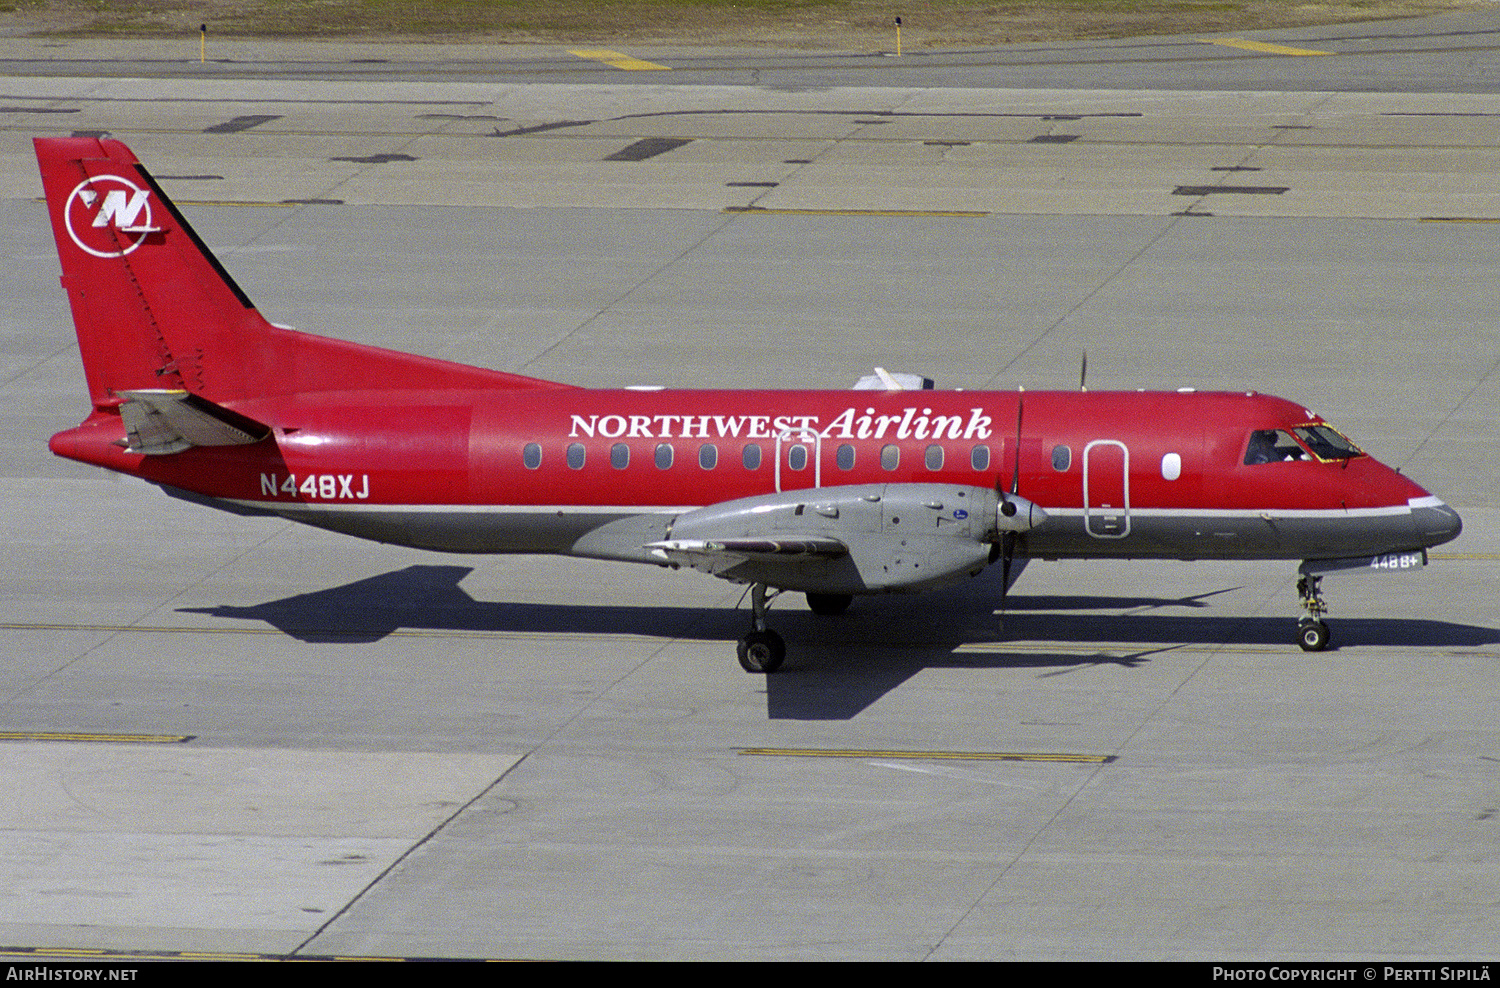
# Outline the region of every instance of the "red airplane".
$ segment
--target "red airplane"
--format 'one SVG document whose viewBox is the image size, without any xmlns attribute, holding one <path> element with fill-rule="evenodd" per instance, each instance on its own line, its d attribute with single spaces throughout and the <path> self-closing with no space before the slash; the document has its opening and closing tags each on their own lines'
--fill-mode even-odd
<svg viewBox="0 0 1500 988">
<path fill-rule="evenodd" d="M 751 630 L 739 641 L 739 661 L 750 672 L 773 672 L 783 663 L 785 643 L 765 622 L 771 598 L 787 590 L 803 592 L 815 613 L 840 613 L 857 594 L 923 590 L 970 578 L 999 561 L 1004 594 L 1028 558 L 1300 559 L 1298 643 L 1309 651 L 1327 647 L 1321 575 L 1342 569 L 1401 570 L 1426 565 L 1426 548 L 1452 540 L 1462 528 L 1456 512 L 1412 481 L 1370 457 L 1301 404 L 1254 393 L 934 391 L 926 380 L 879 371 L 851 391 L 590 390 L 300 333 L 266 321 L 123 142 L 93 138 L 37 138 L 35 145 L 93 407 L 83 424 L 51 438 L 54 454 L 145 479 L 172 495 L 239 514 L 268 514 L 368 539 L 429 550 L 471 553 L 550 553 L 696 569 L 752 587 Z"/>
</svg>

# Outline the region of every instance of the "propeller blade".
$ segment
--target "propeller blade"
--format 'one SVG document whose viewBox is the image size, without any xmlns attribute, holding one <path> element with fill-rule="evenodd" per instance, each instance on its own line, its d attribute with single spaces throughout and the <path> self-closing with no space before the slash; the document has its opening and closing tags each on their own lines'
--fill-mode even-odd
<svg viewBox="0 0 1500 988">
<path fill-rule="evenodd" d="M 1016 441 L 1012 479 L 1010 493 L 1014 495 L 1018 493 L 1020 463 L 1024 404 L 1024 387 L 1018 391 Z"/>
<path fill-rule="evenodd" d="M 1003 629 L 1011 569 L 1016 539 L 1016 533 L 1011 530 L 1006 530 L 991 551 L 992 560 L 998 549 L 1002 564 L 1002 585 L 1000 607 L 1000 624 Z M 1018 388 L 1016 438 L 1010 494 L 1015 498 L 1019 497 L 1019 477 L 1024 416 L 1024 387 Z M 1017 506 L 1011 501 L 1003 506 L 1010 509 L 1009 514 L 1015 515 Z"/>
</svg>

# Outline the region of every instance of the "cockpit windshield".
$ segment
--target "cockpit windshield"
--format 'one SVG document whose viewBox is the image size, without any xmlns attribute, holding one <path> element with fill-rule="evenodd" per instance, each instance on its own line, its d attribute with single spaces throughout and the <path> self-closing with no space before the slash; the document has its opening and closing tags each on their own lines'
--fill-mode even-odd
<svg viewBox="0 0 1500 988">
<path fill-rule="evenodd" d="M 1321 460 L 1345 460 L 1365 455 L 1362 451 L 1334 429 L 1325 425 L 1308 425 L 1294 429 L 1296 436 Z"/>
<path fill-rule="evenodd" d="M 1289 461 L 1307 460 L 1311 458 L 1308 454 L 1287 431 L 1278 429 L 1256 430 L 1251 435 L 1244 460 L 1244 464 L 1249 465 Z"/>
<path fill-rule="evenodd" d="M 1290 431 L 1282 429 L 1257 430 L 1250 435 L 1243 464 L 1250 465 L 1278 462 L 1307 461 L 1315 459 L 1323 462 L 1347 460 L 1366 455 L 1337 431 L 1323 424 L 1312 424 L 1294 428 Z"/>
</svg>

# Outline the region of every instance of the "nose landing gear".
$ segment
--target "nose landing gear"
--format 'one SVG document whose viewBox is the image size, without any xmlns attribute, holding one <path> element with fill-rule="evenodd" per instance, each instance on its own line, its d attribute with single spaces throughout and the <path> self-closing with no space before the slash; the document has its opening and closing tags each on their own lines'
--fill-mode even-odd
<svg viewBox="0 0 1500 988">
<path fill-rule="evenodd" d="M 1322 619 L 1328 608 L 1320 590 L 1321 576 L 1303 571 L 1299 577 L 1297 587 L 1304 613 L 1298 622 L 1297 641 L 1303 651 L 1321 651 L 1327 649 L 1331 634 L 1329 627 Z"/>
</svg>

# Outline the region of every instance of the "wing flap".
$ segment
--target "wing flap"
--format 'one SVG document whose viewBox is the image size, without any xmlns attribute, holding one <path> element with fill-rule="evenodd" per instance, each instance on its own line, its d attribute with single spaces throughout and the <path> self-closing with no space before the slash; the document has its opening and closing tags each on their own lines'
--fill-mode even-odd
<svg viewBox="0 0 1500 988">
<path fill-rule="evenodd" d="M 842 541 L 827 537 L 803 537 L 783 539 L 761 538 L 691 539 L 665 540 L 646 544 L 644 548 L 656 559 L 689 567 L 707 573 L 720 574 L 748 562 L 798 564 L 817 559 L 833 558 L 848 555 L 848 548 Z"/>
</svg>

